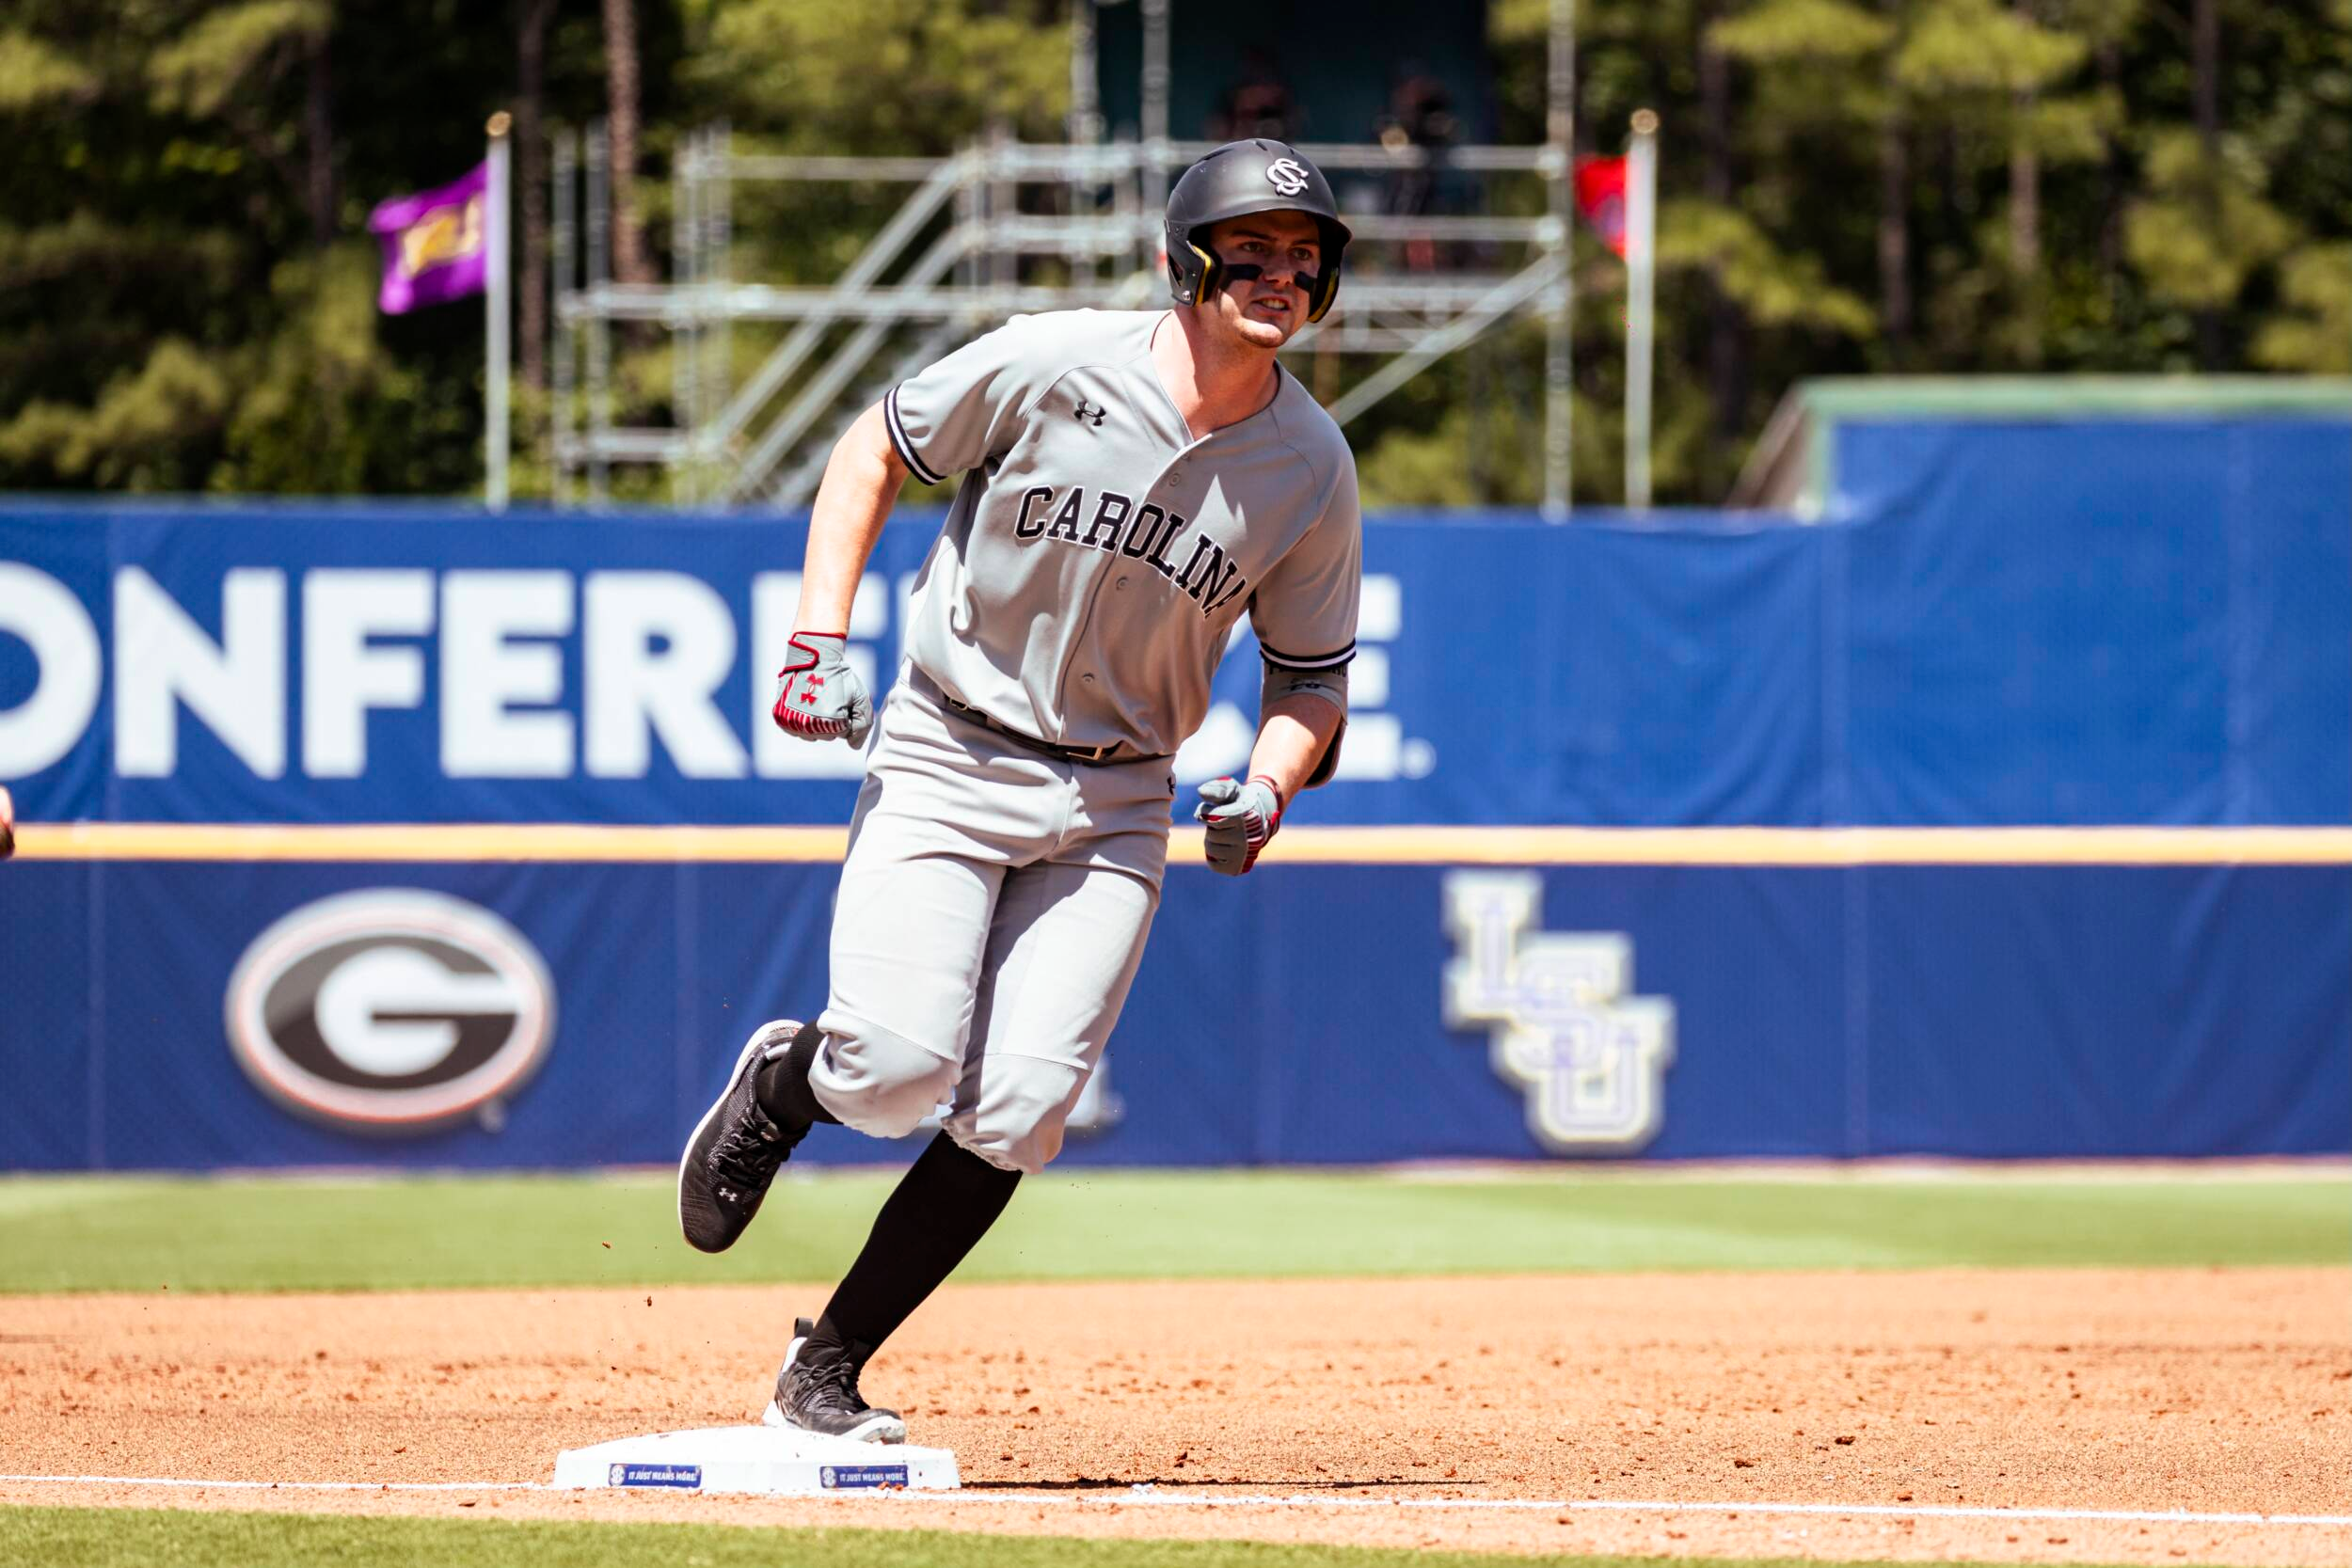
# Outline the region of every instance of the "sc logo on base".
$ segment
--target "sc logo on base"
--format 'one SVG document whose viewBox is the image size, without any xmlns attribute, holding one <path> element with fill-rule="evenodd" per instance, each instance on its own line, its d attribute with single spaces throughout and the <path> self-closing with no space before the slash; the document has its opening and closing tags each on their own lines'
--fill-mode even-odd
<svg viewBox="0 0 2352 1568">
<path fill-rule="evenodd" d="M 1548 1148 L 1562 1154 L 1631 1153 L 1652 1141 L 1662 1120 L 1665 1073 L 1675 1055 L 1675 1006 L 1670 999 L 1632 995 L 1632 943 L 1620 933 L 1551 933 L 1541 930 L 1541 880 L 1533 873 L 1456 872 L 1444 880 L 1445 921 L 1458 953 L 1444 970 L 1445 1023 L 1450 1030 L 1486 1028 L 1496 1074 L 1525 1091 L 1529 1130 Z"/>
<path fill-rule="evenodd" d="M 256 937 L 232 973 L 224 1004 L 228 1040 L 240 1066 L 262 1090 L 294 1113 L 347 1130 L 402 1133 L 432 1132 L 470 1117 L 495 1131 L 502 1122 L 503 1103 L 539 1069 L 553 1035 L 556 991 L 541 956 L 520 933 L 490 911 L 457 898 L 421 890 L 377 889 L 335 895 L 294 910 Z"/>
</svg>

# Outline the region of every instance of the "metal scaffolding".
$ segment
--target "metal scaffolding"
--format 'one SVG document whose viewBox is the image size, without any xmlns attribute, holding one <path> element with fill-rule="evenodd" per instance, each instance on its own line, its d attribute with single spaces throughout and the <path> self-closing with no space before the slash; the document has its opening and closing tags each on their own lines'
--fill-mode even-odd
<svg viewBox="0 0 2352 1568">
<path fill-rule="evenodd" d="M 999 133 L 947 158 L 775 156 L 737 153 L 723 124 L 690 135 L 673 161 L 671 282 L 623 286 L 609 278 L 610 179 L 600 125 L 580 146 L 559 137 L 554 169 L 554 497 L 559 505 L 604 503 L 613 465 L 658 465 L 675 502 L 798 506 L 812 497 L 836 436 L 890 385 L 1012 314 L 1080 308 L 1141 309 L 1166 297 L 1160 218 L 1170 176 L 1214 145 L 1167 137 L 1167 0 L 1144 0 L 1143 137 L 1103 143 L 1092 82 L 1091 28 L 1078 30 L 1068 143 L 1022 143 Z M 1552 111 L 1542 145 L 1422 148 L 1409 144 L 1304 144 L 1300 150 L 1344 188 L 1349 178 L 1438 167 L 1460 177 L 1533 176 L 1542 186 L 1534 216 L 1346 214 L 1355 237 L 1347 278 L 1332 315 L 1293 338 L 1285 356 L 1379 356 L 1387 360 L 1329 403 L 1343 426 L 1427 368 L 1511 319 L 1539 317 L 1546 325 L 1543 444 L 1545 513 L 1563 518 L 1568 509 L 1572 71 L 1565 41 L 1573 0 L 1553 0 Z M 909 186 L 904 201 L 834 281 L 817 287 L 737 282 L 731 275 L 734 186 L 762 182 Z M 624 427 L 613 420 L 612 336 L 624 322 L 669 334 L 672 423 Z M 790 324 L 748 375 L 735 381 L 733 327 L 739 323 Z M 1380 246 L 1411 244 L 1420 264 L 1383 268 Z"/>
</svg>

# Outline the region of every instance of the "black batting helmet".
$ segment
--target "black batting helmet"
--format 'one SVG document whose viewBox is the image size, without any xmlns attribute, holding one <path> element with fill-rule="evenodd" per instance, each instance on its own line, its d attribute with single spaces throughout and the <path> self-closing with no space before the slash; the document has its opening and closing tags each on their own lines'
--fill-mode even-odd
<svg viewBox="0 0 2352 1568">
<path fill-rule="evenodd" d="M 1169 195 L 1166 216 L 1166 245 L 1172 297 L 1179 304 L 1199 305 L 1239 269 L 1221 262 L 1198 238 L 1209 226 L 1225 219 L 1266 212 L 1296 211 L 1314 218 L 1321 232 L 1321 270 L 1308 289 L 1308 321 L 1320 321 L 1337 296 L 1342 255 L 1351 236 L 1341 220 L 1331 188 L 1322 173 L 1286 143 L 1263 137 L 1227 143 L 1205 155 L 1184 173 Z"/>
</svg>

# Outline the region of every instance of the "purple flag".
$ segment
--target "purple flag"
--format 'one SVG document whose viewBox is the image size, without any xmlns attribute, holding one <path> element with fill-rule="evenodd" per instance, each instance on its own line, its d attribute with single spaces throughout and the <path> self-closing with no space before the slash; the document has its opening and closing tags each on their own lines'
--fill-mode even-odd
<svg viewBox="0 0 2352 1568">
<path fill-rule="evenodd" d="M 379 237 L 384 251 L 384 267 L 378 308 L 389 315 L 485 292 L 488 260 L 487 217 L 489 166 L 486 162 L 449 185 L 381 202 L 368 217 L 368 230 Z"/>
</svg>

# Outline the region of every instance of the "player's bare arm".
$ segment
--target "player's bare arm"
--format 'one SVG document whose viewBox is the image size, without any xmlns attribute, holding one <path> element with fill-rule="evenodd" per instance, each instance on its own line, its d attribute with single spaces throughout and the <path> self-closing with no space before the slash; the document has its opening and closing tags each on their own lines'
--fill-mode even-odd
<svg viewBox="0 0 2352 1568">
<path fill-rule="evenodd" d="M 1298 797 L 1337 736 L 1343 717 L 1342 709 L 1327 699 L 1310 695 L 1294 695 L 1275 700 L 1261 716 L 1261 726 L 1249 760 L 1249 775 L 1269 779 L 1285 803 Z"/>
<path fill-rule="evenodd" d="M 881 403 L 867 408 L 834 445 L 813 506 L 795 631 L 846 634 L 856 586 L 908 472 L 890 443 Z"/>
<path fill-rule="evenodd" d="M 1345 674 L 1340 672 L 1291 672 L 1270 667 L 1259 730 L 1245 780 L 1219 778 L 1201 784 L 1196 816 L 1207 829 L 1205 855 L 1212 869 L 1232 877 L 1248 873 L 1279 828 L 1283 813 L 1304 789 L 1327 779 L 1345 718 Z"/>
<path fill-rule="evenodd" d="M 844 657 L 854 592 L 908 471 L 888 439 L 882 406 L 878 403 L 858 419 L 834 447 L 812 513 L 799 606 L 771 710 L 773 721 L 787 734 L 811 740 L 844 739 L 853 746 L 863 745 L 871 716 L 871 697 Z"/>
</svg>

